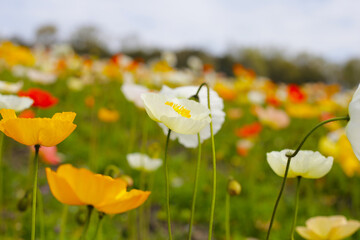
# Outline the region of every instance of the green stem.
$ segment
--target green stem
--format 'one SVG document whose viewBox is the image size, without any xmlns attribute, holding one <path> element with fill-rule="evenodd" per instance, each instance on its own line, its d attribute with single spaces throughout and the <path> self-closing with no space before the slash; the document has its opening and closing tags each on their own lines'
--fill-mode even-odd
<svg viewBox="0 0 360 240">
<path fill-rule="evenodd" d="M 194 188 L 192 200 L 192 204 L 190 220 L 189 231 L 188 235 L 188 239 L 191 240 L 192 230 L 193 222 L 194 220 L 196 200 L 197 191 L 199 174 L 201 159 L 201 144 L 200 135 L 199 133 L 197 134 L 198 138 L 198 157 L 197 161 L 195 179 Z"/>
<path fill-rule="evenodd" d="M 94 240 L 98 239 L 98 235 L 99 233 L 100 232 L 100 236 L 101 234 L 101 230 L 100 231 L 98 230 L 102 228 L 101 227 L 102 223 L 102 219 L 104 218 L 105 214 L 106 213 L 99 212 L 98 222 L 96 228 L 95 234 L 93 240 Z"/>
<path fill-rule="evenodd" d="M 298 175 L 297 180 L 296 194 L 295 203 L 295 210 L 293 222 L 291 230 L 291 240 L 294 240 L 294 234 L 296 223 L 298 211 L 299 200 L 300 186 L 301 178 L 303 177 L 299 176 Z"/>
<path fill-rule="evenodd" d="M 66 227 L 67 219 L 68 209 L 68 205 L 64 205 L 63 208 L 62 216 L 61 218 L 60 235 L 60 240 L 64 240 L 65 239 Z"/>
<path fill-rule="evenodd" d="M 280 191 L 275 204 L 271 218 L 268 231 L 267 234 L 266 240 L 268 240 L 270 235 L 271 230 L 278 205 L 282 195 L 285 185 L 287 177 L 290 164 L 291 158 L 296 156 L 307 139 L 316 129 L 325 124 L 331 122 L 335 121 L 346 120 L 348 121 L 350 119 L 348 115 L 344 117 L 338 117 L 326 120 L 316 125 L 303 139 L 300 143 L 298 147 L 294 152 L 290 154 L 285 155 L 289 158 L 288 159 L 283 179 Z"/>
<path fill-rule="evenodd" d="M 144 204 L 142 204 L 139 208 L 138 210 L 139 214 L 139 231 L 140 239 L 144 239 L 143 240 L 147 239 L 147 237 L 144 228 L 145 230 L 145 221 L 146 223 L 144 209 Z M 144 190 L 145 190 L 145 174 L 146 174 L 144 170 L 142 170 L 140 174 L 140 180 L 139 189 Z M 143 166 L 146 164 L 142 164 Z"/>
<path fill-rule="evenodd" d="M 43 200 L 42 195 L 40 189 L 38 189 L 38 202 L 39 214 L 40 230 L 40 238 L 41 240 L 45 239 L 45 234 L 44 221 L 44 217 Z"/>
<path fill-rule="evenodd" d="M 32 212 L 31 235 L 31 240 L 35 240 L 36 222 L 36 208 L 37 190 L 37 184 L 38 166 L 38 156 L 40 145 L 35 145 L 34 167 L 33 176 L 33 185 L 32 204 Z"/>
<path fill-rule="evenodd" d="M 281 198 L 285 185 L 289 169 L 290 165 L 291 157 L 288 156 L 288 158 L 284 175 L 281 187 L 273 210 L 270 222 L 269 227 L 267 234 L 266 240 L 268 240 L 269 239 L 271 230 L 274 220 L 277 208 Z"/>
<path fill-rule="evenodd" d="M 147 143 L 148 131 L 148 123 L 147 118 L 144 118 L 143 125 L 142 140 L 141 149 L 141 153 L 144 153 Z"/>
<path fill-rule="evenodd" d="M 3 197 L 3 160 L 3 145 L 4 137 L 4 133 L 0 132 L 0 210 L 2 209 Z"/>
<path fill-rule="evenodd" d="M 209 225 L 209 229 L 208 240 L 211 240 L 212 236 L 212 232 L 214 215 L 215 208 L 216 194 L 216 159 L 215 146 L 213 130 L 212 117 L 211 113 L 210 98 L 210 90 L 209 86 L 205 83 L 203 83 L 199 88 L 198 93 L 203 85 L 206 85 L 207 89 L 207 96 L 208 104 L 208 108 L 210 112 L 209 117 L 210 115 L 211 120 L 210 125 L 211 141 L 212 145 L 212 154 L 213 174 L 213 189 L 211 205 L 210 221 Z"/>
<path fill-rule="evenodd" d="M 82 234 L 80 238 L 81 240 L 85 240 L 86 239 L 86 235 L 89 225 L 90 221 L 93 208 L 93 206 L 89 205 L 87 206 L 87 210 L 88 208 L 86 221 L 85 223 Z"/>
<path fill-rule="evenodd" d="M 146 207 L 146 223 L 145 236 L 149 237 L 150 233 L 149 231 L 150 227 L 151 219 L 151 212 L 152 196 L 150 195 L 147 200 L 145 205 Z M 149 177 L 148 191 L 152 192 L 153 187 L 154 183 L 154 174 L 151 174 Z"/>
<path fill-rule="evenodd" d="M 167 220 L 168 228 L 169 240 L 172 240 L 171 226 L 170 209 L 170 202 L 169 185 L 168 166 L 168 162 L 167 158 L 168 146 L 170 140 L 171 130 L 169 129 L 168 131 L 165 148 L 164 165 L 165 180 L 166 188 L 166 206 Z"/>
<path fill-rule="evenodd" d="M 345 120 L 349 121 L 350 120 L 349 116 L 344 116 L 342 117 L 338 117 L 330 119 L 323 121 L 318 124 L 309 132 L 308 133 L 303 139 L 298 146 L 298 148 L 290 155 L 286 155 L 288 156 L 295 157 L 300 150 L 303 145 L 309 136 L 318 128 L 323 125 L 327 123 L 336 121 Z"/>
<path fill-rule="evenodd" d="M 226 193 L 225 211 L 225 228 L 226 236 L 226 240 L 230 240 L 230 194 L 228 193 Z"/>
<path fill-rule="evenodd" d="M 130 137 L 127 151 L 130 153 L 133 151 L 134 144 L 136 140 L 136 130 L 137 126 L 136 121 L 137 117 L 135 111 L 131 111 L 132 113 L 131 123 L 130 130 Z"/>
</svg>

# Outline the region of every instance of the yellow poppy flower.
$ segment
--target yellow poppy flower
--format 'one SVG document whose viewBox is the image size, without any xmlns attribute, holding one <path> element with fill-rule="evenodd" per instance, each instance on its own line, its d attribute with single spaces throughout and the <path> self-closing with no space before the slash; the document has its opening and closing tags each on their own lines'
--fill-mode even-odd
<svg viewBox="0 0 360 240">
<path fill-rule="evenodd" d="M 14 110 L 10 109 L 1 109 L 0 113 L 3 119 L 0 121 L 0 129 L 4 134 L 25 145 L 39 145 L 48 147 L 57 145 L 70 135 L 76 127 L 73 121 L 76 115 L 75 113 L 71 112 L 56 113 L 52 118 L 17 118 Z"/>
<path fill-rule="evenodd" d="M 360 222 L 356 220 L 348 220 L 343 216 L 331 216 L 327 217 L 321 216 L 311 218 L 306 221 L 306 227 L 297 227 L 296 230 L 302 237 L 306 239 L 317 240 L 325 240 L 338 239 L 336 240 L 344 239 L 350 236 L 356 232 L 360 227 Z"/>
<path fill-rule="evenodd" d="M 118 121 L 119 117 L 119 115 L 118 111 L 114 110 L 112 110 L 105 108 L 100 108 L 98 112 L 98 118 L 103 122 L 114 122 Z"/>
<path fill-rule="evenodd" d="M 108 176 L 97 174 L 95 174 L 88 170 L 83 168 L 78 169 L 69 164 L 64 164 L 59 167 L 56 172 L 51 170 L 50 168 L 46 168 L 47 179 L 52 193 L 56 199 L 62 203 L 72 205 L 90 205 L 94 207 L 99 211 L 109 214 L 115 214 L 124 212 L 136 208 L 145 202 L 151 192 L 147 191 L 143 191 L 134 189 L 128 192 L 126 190 L 127 185 L 125 181 L 119 178 L 114 179 Z"/>
</svg>

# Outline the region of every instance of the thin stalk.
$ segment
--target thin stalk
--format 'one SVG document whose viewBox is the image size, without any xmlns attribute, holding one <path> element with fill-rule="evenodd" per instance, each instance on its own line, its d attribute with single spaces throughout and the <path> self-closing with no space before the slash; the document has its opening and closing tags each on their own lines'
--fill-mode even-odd
<svg viewBox="0 0 360 240">
<path fill-rule="evenodd" d="M 0 211 L 2 211 L 3 203 L 3 170 L 3 147 L 4 137 L 4 133 L 1 132 L 0 135 Z M 2 221 L 4 220 L 1 217 L 0 219 L 0 225 L 3 225 Z"/>
<path fill-rule="evenodd" d="M 38 206 L 40 227 L 40 238 L 41 240 L 46 239 L 45 236 L 44 219 L 44 215 L 43 200 L 42 195 L 40 189 L 38 189 Z"/>
<path fill-rule="evenodd" d="M 143 124 L 142 139 L 141 149 L 141 153 L 144 153 L 147 143 L 148 133 L 148 123 L 147 118 L 144 118 Z"/>
<path fill-rule="evenodd" d="M 211 114 L 210 97 L 210 90 L 209 86 L 205 83 L 200 86 L 198 91 L 200 91 L 200 88 L 204 85 L 206 85 L 207 89 L 207 93 L 208 107 L 210 114 L 209 114 L 211 119 L 210 126 L 211 139 L 212 149 L 212 154 L 213 174 L 213 188 L 211 206 L 210 221 L 209 225 L 209 229 L 208 240 L 211 240 L 212 236 L 212 232 L 214 215 L 215 208 L 216 194 L 216 157 L 215 146 L 213 130 L 212 118 Z"/>
<path fill-rule="evenodd" d="M 87 210 L 88 208 L 86 221 L 85 223 L 82 234 L 80 238 L 81 240 L 85 240 L 86 238 L 86 234 L 89 227 L 89 225 L 90 221 L 93 208 L 93 206 L 89 205 L 87 206 Z"/>
<path fill-rule="evenodd" d="M 128 212 L 128 218 L 127 227 L 129 236 L 128 239 L 130 239 L 134 240 L 138 239 L 136 227 L 137 226 L 136 221 L 136 211 L 134 210 Z"/>
<path fill-rule="evenodd" d="M 230 240 L 230 194 L 228 193 L 226 193 L 225 208 L 225 226 L 226 240 Z"/>
<path fill-rule="evenodd" d="M 330 119 L 323 121 L 318 124 L 309 132 L 308 133 L 303 139 L 298 146 L 298 148 L 290 155 L 286 155 L 288 156 L 295 157 L 298 153 L 303 145 L 307 139 L 316 129 L 325 124 L 328 123 L 336 121 L 344 120 L 349 121 L 350 119 L 350 117 L 348 116 L 344 116 L 342 117 L 338 117 Z"/>
<path fill-rule="evenodd" d="M 36 222 L 36 205 L 37 195 L 37 191 L 38 185 L 37 187 L 38 163 L 38 156 L 40 145 L 35 145 L 35 154 L 33 164 L 34 162 L 33 173 L 33 185 L 32 204 L 32 212 L 31 235 L 31 240 L 35 240 Z"/>
<path fill-rule="evenodd" d="M 105 214 L 106 213 L 99 212 L 98 222 L 96 228 L 95 234 L 93 240 L 99 239 L 98 238 L 98 234 L 100 234 L 100 238 L 102 238 L 101 235 L 101 231 L 102 219 L 104 218 Z"/>
<path fill-rule="evenodd" d="M 68 209 L 68 205 L 64 205 L 63 208 L 62 216 L 61 217 L 60 234 L 60 240 L 64 240 L 65 239 L 66 227 L 67 219 Z"/>
<path fill-rule="evenodd" d="M 127 151 L 130 153 L 133 151 L 134 144 L 136 140 L 136 126 L 137 128 L 136 119 L 137 119 L 135 111 L 131 111 L 132 117 L 131 116 L 130 133 L 130 137 Z"/>
<path fill-rule="evenodd" d="M 4 137 L 4 133 L 1 132 L 0 135 L 0 210 L 2 209 L 3 197 L 3 160 L 3 145 Z"/>
<path fill-rule="evenodd" d="M 168 228 L 169 240 L 172 240 L 171 226 L 170 207 L 170 202 L 169 185 L 168 166 L 168 162 L 167 158 L 168 146 L 170 140 L 171 130 L 169 129 L 168 131 L 165 148 L 164 165 L 165 180 L 166 188 L 166 206 L 167 220 Z"/>
<path fill-rule="evenodd" d="M 271 229 L 275 218 L 276 211 L 282 195 L 285 185 L 289 169 L 292 156 L 288 156 L 288 158 L 284 175 L 281 187 L 273 210 L 270 222 L 269 227 L 267 234 L 266 240 L 268 240 L 270 236 Z"/>
<path fill-rule="evenodd" d="M 298 210 L 300 190 L 300 186 L 301 178 L 303 177 L 299 176 L 298 175 L 297 180 L 296 194 L 295 201 L 295 211 L 294 215 L 293 222 L 291 230 L 291 240 L 294 240 L 294 234 L 297 218 Z"/>
<path fill-rule="evenodd" d="M 146 223 L 144 209 L 144 204 L 143 204 L 138 208 L 139 218 L 139 231 L 140 239 L 144 240 L 148 238 L 147 237 L 145 231 L 144 232 L 145 226 L 145 221 Z M 144 190 L 145 190 L 145 174 L 146 174 L 144 170 L 142 170 L 140 174 L 140 180 L 139 189 Z M 144 167 L 144 164 L 143 165 Z"/>
<path fill-rule="evenodd" d="M 198 183 L 199 174 L 201 159 L 201 144 L 200 135 L 199 133 L 197 134 L 198 138 L 198 155 L 196 167 L 195 179 L 193 195 L 192 200 L 192 204 L 190 220 L 189 228 L 188 239 L 191 240 L 192 230 L 194 218 L 195 212 L 196 199 Z"/>
<path fill-rule="evenodd" d="M 152 196 L 150 195 L 147 200 L 145 205 L 146 207 L 146 227 L 145 231 L 146 231 L 145 235 L 149 237 L 150 233 L 150 229 L 151 217 L 151 212 Z M 154 183 L 154 175 L 152 174 L 150 174 L 149 178 L 148 191 L 152 192 L 153 187 Z"/>
</svg>

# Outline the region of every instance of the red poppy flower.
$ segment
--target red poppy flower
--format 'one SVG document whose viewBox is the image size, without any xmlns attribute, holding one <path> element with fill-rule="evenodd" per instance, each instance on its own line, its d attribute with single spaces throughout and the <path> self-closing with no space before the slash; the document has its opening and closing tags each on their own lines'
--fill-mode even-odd
<svg viewBox="0 0 360 240">
<path fill-rule="evenodd" d="M 20 113 L 19 118 L 35 118 L 35 112 L 33 110 L 29 109 L 27 109 Z"/>
<path fill-rule="evenodd" d="M 243 138 L 248 138 L 255 137 L 260 133 L 262 129 L 262 125 L 258 122 L 254 122 L 256 123 L 249 124 L 235 130 L 236 137 L 237 136 Z"/>
<path fill-rule="evenodd" d="M 270 105 L 276 107 L 277 107 L 281 105 L 281 101 L 275 96 L 269 96 L 266 98 L 266 102 Z"/>
<path fill-rule="evenodd" d="M 304 92 L 302 91 L 300 87 L 295 84 L 290 84 L 288 87 L 288 96 L 290 100 L 291 101 L 295 103 L 301 103 L 305 101 L 306 100 L 306 96 Z"/>
<path fill-rule="evenodd" d="M 48 108 L 53 106 L 58 103 L 58 99 L 50 94 L 50 93 L 41 89 L 36 88 L 32 88 L 27 91 L 19 91 L 18 95 L 21 96 L 25 96 L 29 97 L 34 100 L 34 102 L 32 106 L 42 108 Z"/>
</svg>

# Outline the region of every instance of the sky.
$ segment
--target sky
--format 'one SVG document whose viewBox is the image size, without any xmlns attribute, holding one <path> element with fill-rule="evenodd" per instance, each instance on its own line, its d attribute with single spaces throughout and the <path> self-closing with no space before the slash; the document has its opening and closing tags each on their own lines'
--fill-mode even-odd
<svg viewBox="0 0 360 240">
<path fill-rule="evenodd" d="M 356 0 L 257 0 L 253 1 L 233 0 L 133 0 L 129 1 L 117 0 L 2 0 L 0 11 L 0 37 L 6 37 L 19 36 L 29 41 L 33 40 L 38 27 L 49 23 L 57 26 L 60 39 L 67 39 L 79 27 L 92 24 L 101 30 L 101 35 L 114 50 L 121 47 L 121 39 L 135 34 L 144 46 L 158 47 L 171 50 L 186 47 L 200 48 L 215 54 L 220 54 L 232 50 L 231 46 L 261 48 L 259 49 L 274 48 L 283 49 L 285 53 L 294 54 L 302 52 L 306 52 L 324 57 L 331 61 L 340 62 L 353 57 L 360 57 L 360 1 Z"/>
</svg>

